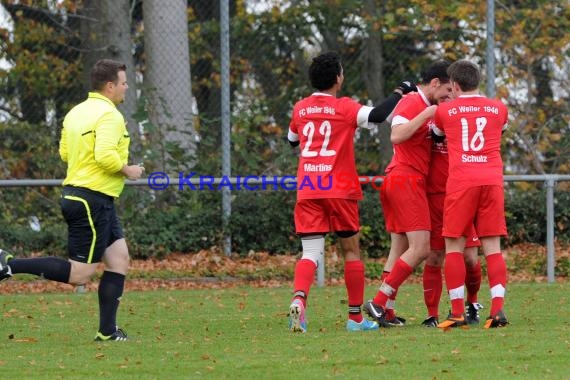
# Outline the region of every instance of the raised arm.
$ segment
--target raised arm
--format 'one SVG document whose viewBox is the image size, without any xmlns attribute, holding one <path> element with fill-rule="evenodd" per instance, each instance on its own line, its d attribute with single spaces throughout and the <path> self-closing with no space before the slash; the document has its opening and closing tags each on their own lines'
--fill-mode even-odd
<svg viewBox="0 0 570 380">
<path fill-rule="evenodd" d="M 394 144 L 398 144 L 403 142 L 407 140 L 429 119 L 433 116 L 437 106 L 433 105 L 428 107 L 421 112 L 415 117 L 411 120 L 405 123 L 393 125 L 391 133 L 391 142 Z"/>
</svg>

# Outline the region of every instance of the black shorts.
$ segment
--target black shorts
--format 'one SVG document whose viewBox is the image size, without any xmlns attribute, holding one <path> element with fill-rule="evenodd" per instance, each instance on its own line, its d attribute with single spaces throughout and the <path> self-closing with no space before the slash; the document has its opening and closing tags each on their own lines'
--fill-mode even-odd
<svg viewBox="0 0 570 380">
<path fill-rule="evenodd" d="M 68 253 L 70 259 L 85 263 L 96 263 L 101 262 L 105 249 L 118 240 L 124 237 L 120 222 L 116 214 L 113 197 L 102 193 L 79 187 L 65 186 L 63 189 L 60 203 L 63 216 L 68 226 Z"/>
</svg>

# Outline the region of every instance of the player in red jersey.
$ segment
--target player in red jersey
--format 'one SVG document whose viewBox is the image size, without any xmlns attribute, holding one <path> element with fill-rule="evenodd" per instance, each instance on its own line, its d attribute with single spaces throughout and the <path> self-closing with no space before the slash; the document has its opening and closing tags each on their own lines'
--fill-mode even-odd
<svg viewBox="0 0 570 380">
<path fill-rule="evenodd" d="M 446 255 L 444 269 L 446 283 L 451 302 L 451 313 L 447 320 L 437 326 L 444 329 L 465 325 L 464 308 L 464 295 L 465 265 L 462 253 L 470 225 L 474 222 L 487 263 L 488 280 L 491 291 L 491 306 L 490 315 L 483 327 L 488 328 L 504 326 L 509 323 L 503 311 L 507 275 L 505 262 L 500 249 L 500 238 L 507 234 L 504 208 L 503 165 L 500 146 L 502 133 L 507 127 L 508 114 L 507 107 L 499 100 L 487 98 L 479 94 L 480 71 L 477 65 L 466 60 L 460 60 L 451 65 L 448 70 L 456 99 L 440 105 L 435 114 L 436 127 L 433 131 L 439 136 L 445 135 L 447 139 L 449 158 L 449 173 L 444 204 L 444 221 L 442 234 L 445 238 Z"/>
<path fill-rule="evenodd" d="M 296 103 L 293 109 L 288 138 L 291 144 L 301 148 L 297 177 L 297 200 L 294 212 L 296 231 L 302 240 L 303 254 L 295 266 L 294 297 L 289 309 L 289 329 L 294 332 L 305 332 L 307 327 L 305 316 L 308 295 L 315 276 L 317 265 L 324 253 L 324 236 L 330 232 L 337 232 L 345 261 L 345 280 L 348 296 L 349 315 L 346 327 L 348 331 L 366 331 L 378 329 L 378 324 L 362 317 L 361 309 L 364 293 L 364 265 L 361 260 L 359 246 L 359 214 L 357 201 L 362 198 L 354 157 L 354 135 L 358 127 L 368 127 L 370 123 L 382 123 L 392 111 L 404 93 L 417 90 L 412 82 L 404 82 L 381 104 L 374 108 L 362 105 L 347 97 L 336 98 L 344 79 L 342 64 L 338 55 L 332 51 L 314 58 L 309 68 L 309 79 L 316 92 Z"/>
<path fill-rule="evenodd" d="M 430 212 L 431 225 L 430 242 L 431 254 L 425 259 L 423 274 L 424 301 L 429 315 L 421 324 L 426 327 L 436 327 L 439 323 L 439 304 L 443 288 L 442 271 L 445 254 L 445 242 L 442 235 L 444 202 L 449 163 L 448 158 L 447 143 L 445 139 L 438 141 L 433 140 L 431 157 L 427 181 L 427 196 Z M 466 319 L 469 324 L 479 323 L 479 310 L 483 307 L 478 302 L 478 293 L 481 282 L 481 268 L 478 256 L 478 247 L 481 245 L 473 225 L 466 242 L 464 256 L 466 267 L 467 310 Z"/>
<path fill-rule="evenodd" d="M 425 187 L 432 147 L 430 125 L 437 104 L 448 99 L 451 95 L 451 87 L 447 73 L 448 61 L 437 61 L 422 73 L 422 80 L 417 93 L 408 95 L 400 101 L 395 110 L 392 122 L 391 140 L 394 145 L 394 155 L 386 170 L 387 175 L 380 191 L 380 198 L 385 218 L 386 228 L 391 237 L 391 246 L 380 288 L 373 300 L 366 303 L 364 307 L 368 314 L 379 322 L 380 326 L 401 326 L 406 321 L 395 316 L 394 305 L 398 288 L 412 272 L 414 267 L 421 263 L 430 253 L 430 236 L 431 222 Z"/>
</svg>

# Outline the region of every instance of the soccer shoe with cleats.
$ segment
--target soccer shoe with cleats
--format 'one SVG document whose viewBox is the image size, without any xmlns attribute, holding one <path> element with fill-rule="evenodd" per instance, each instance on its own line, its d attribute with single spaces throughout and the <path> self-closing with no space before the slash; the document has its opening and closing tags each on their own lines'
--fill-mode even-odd
<svg viewBox="0 0 570 380">
<path fill-rule="evenodd" d="M 295 299 L 291 304 L 289 308 L 289 329 L 293 332 L 298 332 L 305 333 L 307 329 L 307 325 L 305 317 L 305 308 L 303 304 L 300 299 Z"/>
<path fill-rule="evenodd" d="M 8 261 L 12 259 L 13 255 L 8 252 L 4 250 L 0 249 L 0 281 L 2 281 L 11 277 L 12 277 L 12 272 L 10 266 L 8 265 Z"/>
<path fill-rule="evenodd" d="M 127 341 L 128 339 L 126 332 L 119 328 L 117 328 L 115 332 L 113 334 L 106 336 L 99 332 L 96 334 L 95 341 Z"/>
<path fill-rule="evenodd" d="M 479 310 L 483 309 L 483 305 L 482 305 L 478 303 L 466 303 L 466 313 L 465 317 L 468 324 L 478 324 L 480 320 L 479 314 Z"/>
<path fill-rule="evenodd" d="M 392 327 L 404 327 L 406 323 L 406 319 L 396 316 L 395 317 L 389 320 L 386 320 L 386 323 Z"/>
<path fill-rule="evenodd" d="M 489 316 L 486 321 L 484 327 L 486 329 L 503 327 L 509 324 L 508 320 L 506 316 L 502 310 L 498 311 L 494 316 Z"/>
<path fill-rule="evenodd" d="M 465 329 L 468 328 L 467 325 L 466 318 L 465 320 L 465 315 L 458 316 L 454 316 L 450 314 L 445 321 L 442 322 L 437 325 L 437 327 L 443 329 L 443 330 L 447 330 L 451 328 L 455 328 L 460 327 Z"/>
<path fill-rule="evenodd" d="M 371 301 L 369 301 L 364 304 L 364 309 L 366 313 L 378 323 L 379 327 L 391 327 L 385 319 L 385 313 L 386 315 L 384 308 L 380 306 L 375 304 Z"/>
<path fill-rule="evenodd" d="M 377 322 L 376 321 L 372 321 L 364 318 L 360 323 L 358 323 L 350 319 L 347 322 L 346 327 L 347 331 L 351 332 L 362 331 L 369 331 L 378 330 L 379 326 Z"/>
<path fill-rule="evenodd" d="M 422 326 L 427 327 L 435 328 L 438 327 L 439 323 L 438 318 L 434 316 L 429 316 L 429 317 L 425 319 L 422 323 Z"/>
</svg>

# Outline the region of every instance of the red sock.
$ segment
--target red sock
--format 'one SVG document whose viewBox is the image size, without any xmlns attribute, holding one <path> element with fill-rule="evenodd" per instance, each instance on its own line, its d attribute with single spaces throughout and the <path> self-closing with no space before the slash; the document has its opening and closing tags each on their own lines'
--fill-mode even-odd
<svg viewBox="0 0 570 380">
<path fill-rule="evenodd" d="M 355 261 L 346 261 L 344 268 L 344 275 L 346 290 L 347 288 L 349 313 L 348 318 L 353 320 L 359 324 L 363 319 L 361 311 L 361 306 L 363 302 L 364 292 L 365 278 L 364 274 L 365 270 L 364 264 L 359 260 Z"/>
<path fill-rule="evenodd" d="M 295 267 L 294 286 L 294 299 L 300 299 L 303 303 L 304 306 L 306 306 L 306 300 L 309 294 L 310 288 L 314 280 L 316 268 L 316 264 L 312 261 L 307 259 L 302 259 L 297 262 Z"/>
<path fill-rule="evenodd" d="M 390 273 L 384 281 L 376 295 L 373 300 L 373 304 L 374 303 L 385 308 L 387 302 L 389 298 L 400 286 L 405 280 L 413 272 L 413 268 L 400 258 L 396 262 Z"/>
<path fill-rule="evenodd" d="M 466 267 L 466 274 L 465 283 L 467 295 L 467 302 L 473 304 L 478 302 L 478 291 L 480 290 L 481 280 L 481 267 L 479 259 L 475 265 L 471 267 Z"/>
<path fill-rule="evenodd" d="M 503 309 L 504 299 L 507 277 L 506 265 L 502 253 L 500 252 L 492 254 L 486 256 L 487 266 L 487 271 L 492 300 L 490 315 L 493 316 L 501 310 Z"/>
<path fill-rule="evenodd" d="M 439 306 L 443 285 L 442 274 L 441 267 L 424 264 L 423 279 L 424 300 L 428 312 L 428 316 L 433 316 L 437 318 L 439 317 Z"/>
<path fill-rule="evenodd" d="M 444 266 L 444 271 L 446 284 L 451 302 L 451 314 L 456 317 L 460 316 L 465 312 L 464 301 L 464 284 L 466 273 L 464 259 L 462 253 L 458 252 L 451 252 L 446 254 Z"/>
</svg>

